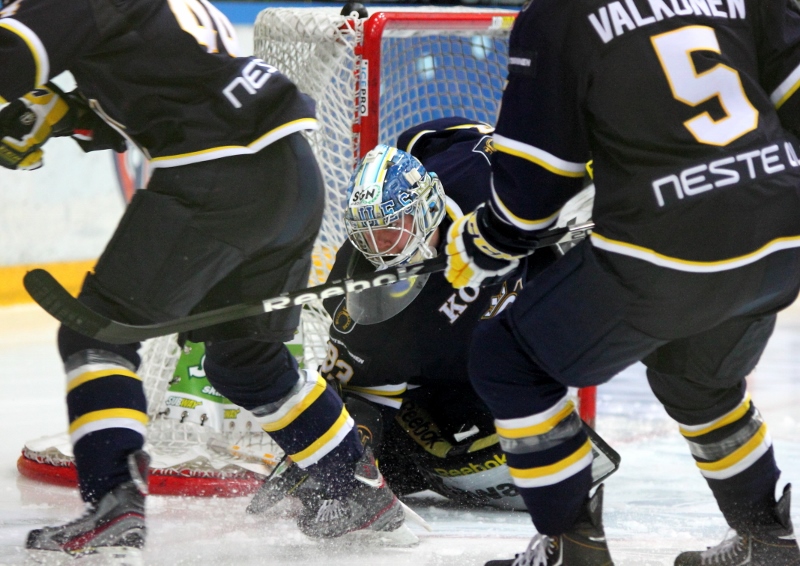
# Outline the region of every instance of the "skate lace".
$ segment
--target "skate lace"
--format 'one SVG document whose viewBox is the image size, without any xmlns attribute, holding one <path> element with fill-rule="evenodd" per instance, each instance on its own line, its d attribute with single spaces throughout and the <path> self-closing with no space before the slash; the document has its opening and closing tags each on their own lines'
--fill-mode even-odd
<svg viewBox="0 0 800 566">
<path fill-rule="evenodd" d="M 316 521 L 321 522 L 335 521 L 345 516 L 346 516 L 346 506 L 338 500 L 324 500 L 319 509 L 316 516 Z"/>
<path fill-rule="evenodd" d="M 540 534 L 536 534 L 532 539 L 524 553 L 517 555 L 511 566 L 546 566 L 548 561 L 548 556 L 552 555 L 556 547 L 554 540 L 545 535 Z"/>
<path fill-rule="evenodd" d="M 743 539 L 733 530 L 729 530 L 724 540 L 719 544 L 713 547 L 709 547 L 706 551 L 700 553 L 701 564 L 724 564 L 723 561 L 732 559 L 739 552 L 743 549 Z"/>
</svg>

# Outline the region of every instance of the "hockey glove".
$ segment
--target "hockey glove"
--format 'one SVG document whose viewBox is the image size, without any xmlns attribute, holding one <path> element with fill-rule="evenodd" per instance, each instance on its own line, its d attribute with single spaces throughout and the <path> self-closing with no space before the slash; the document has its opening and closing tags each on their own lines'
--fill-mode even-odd
<svg viewBox="0 0 800 566">
<path fill-rule="evenodd" d="M 34 170 L 42 166 L 43 151 L 39 148 L 52 136 L 67 135 L 72 131 L 73 114 L 61 91 L 55 87 L 49 85 L 34 90 L 7 105 L 0 113 L 0 165 L 9 169 Z"/>
<path fill-rule="evenodd" d="M 484 204 L 474 211 L 458 219 L 449 229 L 446 243 L 447 265 L 444 275 L 454 288 L 470 287 L 474 288 L 493 284 L 501 281 L 518 267 L 520 259 L 525 253 L 510 253 L 499 250 L 481 232 L 482 216 L 488 212 Z"/>
</svg>

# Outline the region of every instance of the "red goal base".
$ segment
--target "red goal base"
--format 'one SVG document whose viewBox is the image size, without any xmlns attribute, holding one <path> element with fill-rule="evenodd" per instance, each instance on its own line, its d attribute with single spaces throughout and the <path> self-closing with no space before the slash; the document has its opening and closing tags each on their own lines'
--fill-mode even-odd
<svg viewBox="0 0 800 566">
<path fill-rule="evenodd" d="M 251 495 L 256 492 L 263 482 L 263 475 L 242 468 L 234 474 L 222 472 L 208 471 L 200 472 L 186 468 L 173 467 L 169 468 L 150 468 L 148 481 L 149 494 L 160 495 L 201 497 L 238 497 Z M 73 462 L 56 462 L 28 457 L 24 449 L 17 462 L 17 468 L 20 474 L 35 481 L 69 487 L 78 487 L 77 472 Z M 596 414 L 596 387 L 589 387 L 578 390 L 580 416 L 590 426 L 594 427 Z"/>
<path fill-rule="evenodd" d="M 252 495 L 259 488 L 263 481 L 263 477 L 253 472 L 246 472 L 236 477 L 217 477 L 190 475 L 188 471 L 160 468 L 150 469 L 148 481 L 149 493 L 153 495 L 161 495 L 203 497 L 236 497 Z M 77 472 L 73 463 L 66 465 L 57 465 L 41 462 L 28 458 L 23 453 L 17 461 L 17 468 L 21 475 L 33 480 L 54 485 L 77 487 Z"/>
</svg>

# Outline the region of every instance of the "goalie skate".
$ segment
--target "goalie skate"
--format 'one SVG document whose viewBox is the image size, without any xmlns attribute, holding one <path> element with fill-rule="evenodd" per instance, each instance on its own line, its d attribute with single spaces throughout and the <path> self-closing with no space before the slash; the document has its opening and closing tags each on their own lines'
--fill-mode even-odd
<svg viewBox="0 0 800 566">
<path fill-rule="evenodd" d="M 323 499 L 316 505 L 307 507 L 298 520 L 298 526 L 303 533 L 315 539 L 337 539 L 344 535 L 348 535 L 342 542 L 350 543 L 359 542 L 389 546 L 412 546 L 418 543 L 418 539 L 404 523 L 405 517 L 402 504 L 393 493 L 378 469 L 371 451 L 368 447 L 363 457 L 356 463 L 354 475 L 359 484 L 348 496 L 338 499 Z"/>
</svg>

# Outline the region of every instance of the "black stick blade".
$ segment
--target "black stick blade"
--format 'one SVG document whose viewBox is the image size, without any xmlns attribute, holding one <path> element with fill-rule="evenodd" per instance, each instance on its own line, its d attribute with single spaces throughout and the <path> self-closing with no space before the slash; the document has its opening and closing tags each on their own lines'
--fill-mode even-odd
<svg viewBox="0 0 800 566">
<path fill-rule="evenodd" d="M 78 301 L 57 282 L 50 273 L 42 269 L 35 269 L 25 274 L 23 281 L 24 287 L 32 298 L 46 311 L 66 326 L 89 337 L 96 337 L 111 322 L 106 318 L 96 313 Z"/>
</svg>

